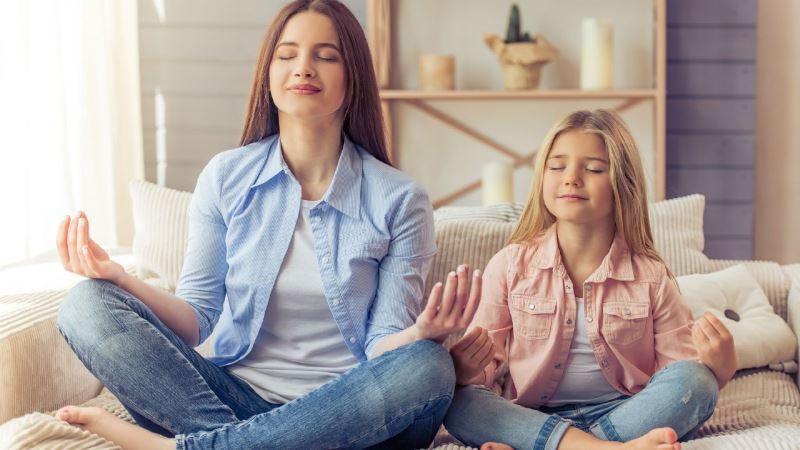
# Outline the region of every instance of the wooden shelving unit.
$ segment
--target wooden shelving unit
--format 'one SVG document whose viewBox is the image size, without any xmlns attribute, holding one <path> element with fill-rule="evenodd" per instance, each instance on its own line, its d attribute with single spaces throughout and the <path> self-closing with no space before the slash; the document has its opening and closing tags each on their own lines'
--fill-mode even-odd
<svg viewBox="0 0 800 450">
<path fill-rule="evenodd" d="M 655 165 L 655 199 L 660 200 L 665 197 L 666 91 L 666 0 L 653 0 L 654 60 L 654 87 L 650 89 L 591 91 L 575 89 L 511 91 L 491 90 L 471 90 L 431 91 L 390 89 L 389 83 L 391 68 L 392 0 L 367 0 L 367 32 L 379 85 L 381 89 L 381 98 L 390 156 L 394 160 L 396 151 L 392 139 L 392 106 L 394 102 L 402 101 L 450 127 L 486 145 L 491 149 L 511 158 L 515 167 L 530 165 L 537 151 L 521 154 L 500 144 L 495 140 L 427 103 L 433 101 L 485 100 L 489 101 L 584 100 L 619 100 L 619 104 L 612 109 L 622 112 L 643 101 L 653 101 Z M 481 180 L 473 180 L 457 190 L 433 201 L 434 207 L 447 205 L 460 197 L 481 187 Z"/>
</svg>

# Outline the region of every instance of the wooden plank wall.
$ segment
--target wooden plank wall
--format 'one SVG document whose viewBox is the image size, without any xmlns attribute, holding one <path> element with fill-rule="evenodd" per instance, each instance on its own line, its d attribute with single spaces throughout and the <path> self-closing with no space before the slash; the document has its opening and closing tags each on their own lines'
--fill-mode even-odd
<svg viewBox="0 0 800 450">
<path fill-rule="evenodd" d="M 257 54 L 263 34 L 272 18 L 287 1 L 283 0 L 238 0 L 234 1 L 202 0 L 139 0 L 138 9 L 141 89 L 146 179 L 172 188 L 192 191 L 201 170 L 212 156 L 221 151 L 237 147 L 239 140 Z M 344 0 L 363 24 L 366 17 L 365 0 Z"/>
<path fill-rule="evenodd" d="M 669 0 L 667 7 L 667 197 L 675 197 L 699 192 L 706 196 L 705 229 L 705 253 L 714 258 L 749 259 L 753 256 L 753 221 L 756 107 L 756 50 L 757 0 Z"/>
</svg>

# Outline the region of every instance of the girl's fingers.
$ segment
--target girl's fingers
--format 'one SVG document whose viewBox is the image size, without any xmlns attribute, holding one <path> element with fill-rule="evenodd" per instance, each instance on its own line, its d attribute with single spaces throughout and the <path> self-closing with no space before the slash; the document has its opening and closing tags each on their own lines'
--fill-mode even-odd
<svg viewBox="0 0 800 450">
<path fill-rule="evenodd" d="M 457 286 L 457 278 L 455 272 L 449 272 L 444 288 L 442 300 L 437 317 L 444 318 L 448 317 L 454 305 Z"/>
<path fill-rule="evenodd" d="M 467 326 L 473 319 L 480 301 L 482 289 L 482 278 L 480 269 L 473 272 L 471 283 L 469 299 L 462 315 L 461 320 L 461 326 Z"/>
<path fill-rule="evenodd" d="M 483 329 L 479 327 L 475 327 L 464 335 L 452 348 L 453 350 L 458 351 L 462 351 L 471 347 L 475 341 L 479 338 L 481 334 Z"/>
<path fill-rule="evenodd" d="M 479 340 L 480 345 L 476 345 L 472 346 L 477 348 L 471 358 L 479 360 L 484 358 L 489 349 L 492 345 L 492 339 L 489 337 L 488 332 L 482 334 Z"/>
<path fill-rule="evenodd" d="M 703 317 L 699 322 L 700 327 L 703 333 L 710 339 L 719 339 L 719 334 L 715 328 L 711 324 L 707 318 Z"/>
<path fill-rule="evenodd" d="M 494 343 L 490 341 L 490 344 L 486 350 L 482 357 L 479 361 L 479 367 L 483 368 L 491 362 L 494 356 L 495 350 Z"/>
<path fill-rule="evenodd" d="M 488 336 L 488 332 L 484 329 L 480 329 L 480 331 L 476 337 L 470 343 L 464 350 L 465 355 L 470 358 L 474 358 L 475 355 L 484 344 L 486 339 Z"/>
<path fill-rule="evenodd" d="M 62 220 L 59 226 L 56 241 L 56 245 L 60 260 L 64 269 L 71 270 L 69 253 L 67 243 L 67 235 L 70 219 L 68 215 Z"/>
<path fill-rule="evenodd" d="M 730 335 L 728 328 L 724 324 L 724 323 L 713 314 L 706 312 L 704 315 L 704 317 L 720 336 L 724 338 Z"/>
</svg>

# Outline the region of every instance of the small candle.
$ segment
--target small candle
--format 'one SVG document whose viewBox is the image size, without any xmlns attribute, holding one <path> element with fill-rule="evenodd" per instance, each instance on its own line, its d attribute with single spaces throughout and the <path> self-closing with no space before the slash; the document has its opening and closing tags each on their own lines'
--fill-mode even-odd
<svg viewBox="0 0 800 450">
<path fill-rule="evenodd" d="M 424 90 L 453 90 L 455 87 L 455 57 L 452 55 L 438 55 L 426 54 L 419 57 L 419 66 L 420 88 Z"/>
<path fill-rule="evenodd" d="M 500 203 L 507 203 L 513 201 L 513 165 L 503 162 L 491 162 L 483 165 L 482 176 L 482 183 L 483 205 L 488 205 Z"/>
<path fill-rule="evenodd" d="M 611 22 L 594 18 L 584 18 L 582 24 L 582 45 L 580 81 L 581 90 L 597 90 L 612 89 L 613 85 L 613 26 Z"/>
</svg>

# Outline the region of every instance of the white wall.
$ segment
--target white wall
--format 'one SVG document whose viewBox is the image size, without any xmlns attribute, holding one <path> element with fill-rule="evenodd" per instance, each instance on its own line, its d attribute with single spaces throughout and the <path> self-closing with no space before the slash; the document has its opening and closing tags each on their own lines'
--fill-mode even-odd
<svg viewBox="0 0 800 450">
<path fill-rule="evenodd" d="M 230 3 L 211 0 L 139 0 L 143 122 L 147 178 L 176 188 L 192 190 L 199 170 L 214 153 L 237 146 L 256 55 L 265 26 L 285 1 L 238 0 Z M 488 31 L 504 35 L 511 1 L 472 0 L 396 0 L 394 86 L 412 89 L 417 85 L 417 56 L 423 53 L 453 53 L 457 60 L 457 87 L 465 89 L 502 89 L 500 70 L 494 56 L 482 42 L 482 33 Z M 519 2 L 523 30 L 543 34 L 561 51 L 561 58 L 545 67 L 541 88 L 576 88 L 579 82 L 580 22 L 583 17 L 606 17 L 615 23 L 615 87 L 620 88 L 651 88 L 653 83 L 653 3 L 641 0 L 539 0 Z M 400 167 L 421 182 L 435 199 L 480 176 L 480 168 L 486 161 L 505 158 L 443 126 L 406 105 L 395 107 L 395 148 L 399 155 Z M 614 107 L 616 101 L 568 102 L 493 101 L 489 102 L 432 102 L 440 108 L 522 153 L 537 148 L 546 130 L 560 117 L 578 108 Z M 653 102 L 645 101 L 624 114 L 639 144 L 652 181 L 653 171 Z M 529 171 L 519 170 L 516 179 L 516 199 L 522 202 L 531 182 Z M 351 0 L 347 2 L 359 17 L 364 17 L 364 0 Z M 478 192 L 464 198 L 459 204 L 476 204 L 481 200 Z"/>
<path fill-rule="evenodd" d="M 800 86 L 800 3 L 794 0 L 763 0 L 759 2 L 757 107 L 758 111 L 757 136 L 755 229 L 755 257 L 759 259 L 775 260 L 784 263 L 795 263 L 800 262 L 800 160 Z"/>
</svg>

